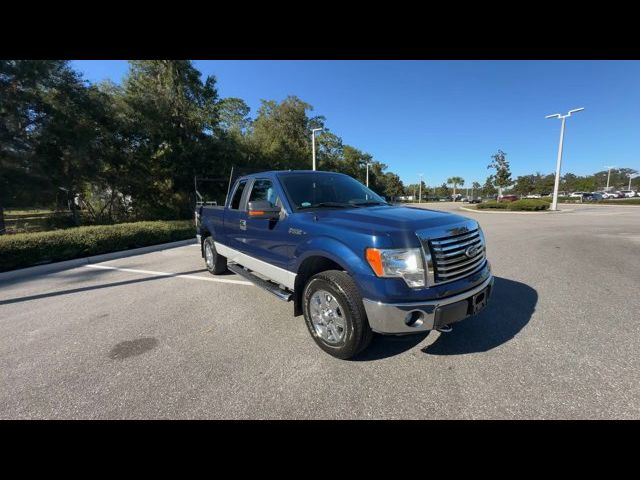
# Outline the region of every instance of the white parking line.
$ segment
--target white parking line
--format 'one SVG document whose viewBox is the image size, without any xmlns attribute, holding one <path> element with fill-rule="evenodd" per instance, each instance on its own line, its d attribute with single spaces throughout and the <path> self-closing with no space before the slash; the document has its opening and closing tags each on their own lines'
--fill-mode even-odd
<svg viewBox="0 0 640 480">
<path fill-rule="evenodd" d="M 206 277 L 202 277 L 194 275 L 176 274 L 172 273 L 123 268 L 111 266 L 90 264 L 88 265 L 84 265 L 85 268 L 89 268 L 113 270 L 133 273 L 137 273 L 149 275 L 169 277 L 182 278 L 205 281 L 223 283 L 227 283 L 245 285 L 254 285 L 248 281 L 230 279 Z"/>
</svg>

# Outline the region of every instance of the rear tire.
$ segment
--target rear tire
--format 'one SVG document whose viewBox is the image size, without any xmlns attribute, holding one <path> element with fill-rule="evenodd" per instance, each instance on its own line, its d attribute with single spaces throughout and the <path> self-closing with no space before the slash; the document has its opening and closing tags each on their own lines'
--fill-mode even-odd
<svg viewBox="0 0 640 480">
<path fill-rule="evenodd" d="M 212 274 L 216 275 L 221 274 L 227 271 L 227 258 L 218 254 L 212 237 L 206 237 L 203 243 L 203 251 L 207 270 Z"/>
<path fill-rule="evenodd" d="M 361 296 L 354 281 L 345 271 L 329 270 L 314 275 L 306 284 L 303 294 L 303 311 L 306 324 L 314 340 L 322 350 L 339 359 L 347 359 L 351 358 L 367 348 L 371 341 L 373 333 L 368 323 Z"/>
</svg>

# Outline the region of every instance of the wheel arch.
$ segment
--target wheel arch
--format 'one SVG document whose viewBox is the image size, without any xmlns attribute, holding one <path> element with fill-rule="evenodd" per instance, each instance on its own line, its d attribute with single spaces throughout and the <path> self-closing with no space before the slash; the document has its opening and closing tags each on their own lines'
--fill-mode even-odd
<svg viewBox="0 0 640 480">
<path fill-rule="evenodd" d="M 299 316 L 303 314 L 302 303 L 302 297 L 305 286 L 309 278 L 321 272 L 329 270 L 338 270 L 348 272 L 348 270 L 338 261 L 322 254 L 315 254 L 309 256 L 302 261 L 298 269 L 295 281 L 294 292 L 294 316 Z"/>
</svg>

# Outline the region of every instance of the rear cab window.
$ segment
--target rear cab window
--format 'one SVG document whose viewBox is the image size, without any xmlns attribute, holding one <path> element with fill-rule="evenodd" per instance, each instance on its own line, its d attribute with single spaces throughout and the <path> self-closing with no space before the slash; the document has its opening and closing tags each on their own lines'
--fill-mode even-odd
<svg viewBox="0 0 640 480">
<path fill-rule="evenodd" d="M 229 205 L 229 209 L 238 210 L 240 206 L 242 195 L 246 186 L 247 180 L 241 180 L 238 184 L 235 190 Z"/>
</svg>

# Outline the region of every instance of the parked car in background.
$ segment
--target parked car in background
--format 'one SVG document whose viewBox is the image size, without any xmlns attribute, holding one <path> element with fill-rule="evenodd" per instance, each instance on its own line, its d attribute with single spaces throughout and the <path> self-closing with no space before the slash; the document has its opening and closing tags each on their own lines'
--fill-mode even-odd
<svg viewBox="0 0 640 480">
<path fill-rule="evenodd" d="M 601 195 L 604 198 L 602 199 L 616 198 L 616 196 L 609 192 L 603 191 L 597 191 L 592 193 L 597 193 Z"/>
<path fill-rule="evenodd" d="M 589 194 L 591 192 L 583 192 L 579 191 L 581 192 L 576 192 L 570 193 L 569 197 L 572 198 L 582 198 L 585 194 Z"/>
<path fill-rule="evenodd" d="M 541 198 L 541 195 L 539 194 L 530 194 L 525 197 L 525 198 L 530 199 L 537 199 Z"/>
<path fill-rule="evenodd" d="M 582 201 L 588 202 L 592 202 L 599 201 L 603 200 L 605 198 L 598 192 L 594 192 L 583 195 Z"/>
<path fill-rule="evenodd" d="M 477 203 L 481 203 L 482 201 L 481 197 L 477 196 L 473 197 L 472 195 L 472 197 L 468 197 L 468 203 L 473 204 Z"/>
<path fill-rule="evenodd" d="M 628 198 L 632 198 L 639 195 L 636 192 L 632 190 L 623 190 L 619 192 L 625 195 L 624 196 Z"/>
<path fill-rule="evenodd" d="M 505 201 L 510 202 L 518 200 L 520 198 L 516 195 L 513 195 L 509 194 L 507 195 L 503 195 L 498 197 L 499 201 Z"/>
</svg>

